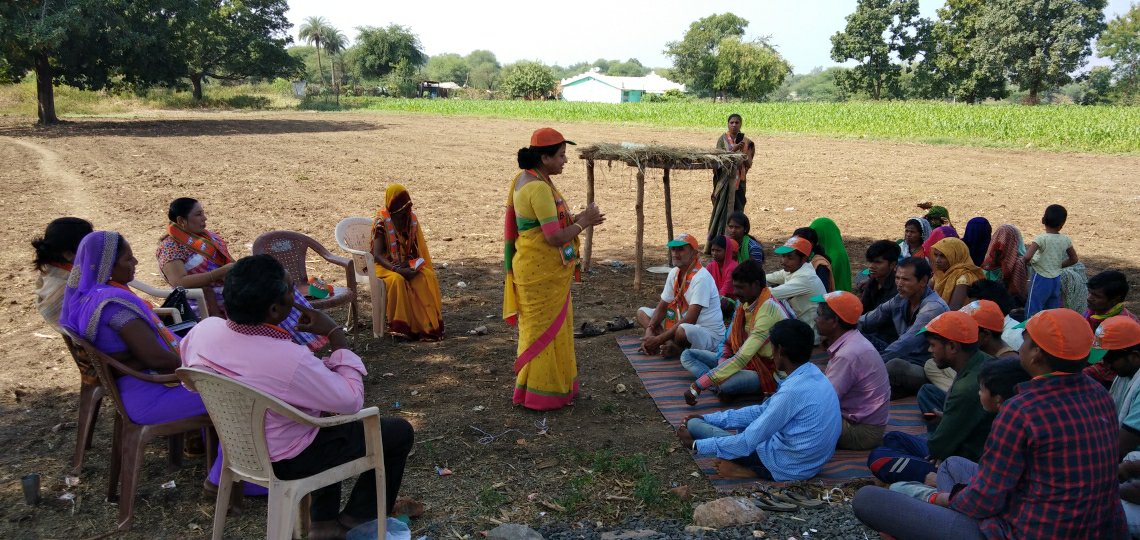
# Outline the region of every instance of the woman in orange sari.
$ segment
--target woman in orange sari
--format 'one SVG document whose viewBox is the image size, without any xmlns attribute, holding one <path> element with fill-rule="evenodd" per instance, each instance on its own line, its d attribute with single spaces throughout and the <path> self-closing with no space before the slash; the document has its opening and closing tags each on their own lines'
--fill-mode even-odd
<svg viewBox="0 0 1140 540">
<path fill-rule="evenodd" d="M 512 402 L 534 410 L 553 410 L 571 404 L 579 389 L 573 339 L 573 312 L 571 300 L 571 283 L 578 274 L 579 236 L 585 228 L 604 222 L 604 217 L 596 206 L 591 203 L 581 214 L 571 215 L 569 206 L 551 180 L 552 176 L 561 173 L 566 162 L 566 144 L 573 144 L 554 129 L 542 128 L 532 134 L 529 147 L 518 150 L 518 164 L 521 172 L 512 180 L 506 203 L 504 268 L 506 273 L 503 318 L 520 329 L 514 372 L 517 376 Z"/>
<path fill-rule="evenodd" d="M 373 226 L 371 251 L 376 263 L 376 276 L 384 281 L 387 293 L 386 315 L 390 334 L 412 340 L 437 341 L 443 338 L 442 302 L 437 278 L 429 251 L 407 190 L 401 184 L 390 184 L 385 193 L 385 204 L 378 212 Z"/>
</svg>

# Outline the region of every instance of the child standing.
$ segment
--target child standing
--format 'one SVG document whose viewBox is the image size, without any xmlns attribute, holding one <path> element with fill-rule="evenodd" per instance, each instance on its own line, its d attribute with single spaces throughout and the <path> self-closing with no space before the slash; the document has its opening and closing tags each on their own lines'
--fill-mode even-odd
<svg viewBox="0 0 1140 540">
<path fill-rule="evenodd" d="M 1078 257 L 1069 237 L 1060 233 L 1067 219 L 1067 210 L 1061 205 L 1053 204 L 1046 207 L 1042 222 L 1046 232 L 1037 236 L 1027 245 L 1024 260 L 1034 272 L 1030 286 L 1029 296 L 1026 306 L 1026 316 L 1030 317 L 1039 311 L 1061 307 L 1061 269 L 1078 263 Z"/>
</svg>

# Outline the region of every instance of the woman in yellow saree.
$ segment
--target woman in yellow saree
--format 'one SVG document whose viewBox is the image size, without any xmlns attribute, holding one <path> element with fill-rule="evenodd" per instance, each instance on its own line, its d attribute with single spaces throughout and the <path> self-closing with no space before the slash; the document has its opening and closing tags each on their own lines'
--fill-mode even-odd
<svg viewBox="0 0 1140 540">
<path fill-rule="evenodd" d="M 551 180 L 551 176 L 561 173 L 566 161 L 566 144 L 573 144 L 554 129 L 542 128 L 532 134 L 529 147 L 518 150 L 518 164 L 521 171 L 513 180 L 507 197 L 504 229 L 505 245 L 505 284 L 503 317 L 509 324 L 519 326 L 519 338 L 514 371 L 517 376 L 512 402 L 534 410 L 553 410 L 571 404 L 579 390 L 573 339 L 573 312 L 570 290 L 572 281 L 578 274 L 579 236 L 585 228 L 604 222 L 604 217 L 593 203 L 579 214 L 571 215 L 569 206 Z"/>
<path fill-rule="evenodd" d="M 371 251 L 376 263 L 376 276 L 384 281 L 387 293 L 386 313 L 389 333 L 403 338 L 430 341 L 442 340 L 444 328 L 441 312 L 441 298 L 437 278 L 423 233 L 412 207 L 412 202 L 406 188 L 399 184 L 390 184 L 385 193 L 385 204 L 378 212 L 373 226 Z"/>
</svg>

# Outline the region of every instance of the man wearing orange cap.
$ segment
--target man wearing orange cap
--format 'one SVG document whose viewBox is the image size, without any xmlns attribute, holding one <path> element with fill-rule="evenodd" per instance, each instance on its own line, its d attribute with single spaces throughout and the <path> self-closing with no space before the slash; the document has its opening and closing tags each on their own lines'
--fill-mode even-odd
<svg viewBox="0 0 1140 540">
<path fill-rule="evenodd" d="M 940 369 L 953 368 L 957 375 L 945 400 L 941 419 L 927 440 L 901 432 L 889 432 L 884 437 L 884 445 L 871 452 L 867 463 L 874 475 L 885 482 L 911 481 L 922 482 L 927 474 L 936 470 L 935 463 L 952 456 L 960 456 L 976 462 L 981 455 L 993 418 L 980 404 L 977 376 L 982 365 L 993 358 L 978 349 L 978 325 L 970 315 L 959 311 L 945 312 L 934 319 L 919 333 L 925 334 L 933 359 Z"/>
<path fill-rule="evenodd" d="M 1125 317 L 1140 322 L 1140 318 L 1124 307 L 1129 291 L 1129 286 L 1126 276 L 1122 272 L 1114 270 L 1106 270 L 1088 279 L 1088 295 L 1087 302 L 1088 308 L 1084 315 L 1090 326 L 1095 332 L 1101 323 L 1116 317 Z M 1111 384 L 1116 375 L 1104 363 L 1096 363 L 1086 368 L 1085 373 L 1107 386 Z"/>
<path fill-rule="evenodd" d="M 1140 368 L 1140 323 L 1128 317 L 1111 317 L 1100 324 L 1094 333 L 1094 344 L 1090 352 L 1089 363 L 1099 362 L 1117 375 L 1109 390 L 1117 409 L 1121 429 L 1120 436 L 1119 452 L 1122 457 L 1133 451 L 1140 450 L 1140 399 L 1136 398 L 1140 390 L 1140 377 L 1135 376 Z"/>
<path fill-rule="evenodd" d="M 767 274 L 766 278 L 774 298 L 787 301 L 795 312 L 797 319 L 806 323 L 815 331 L 815 322 L 818 304 L 812 301 L 811 297 L 826 295 L 826 289 L 809 261 L 812 251 L 811 241 L 797 236 L 792 236 L 785 244 L 774 249 L 774 253 L 781 255 L 781 270 Z M 816 344 L 820 341 L 816 333 Z"/>
<path fill-rule="evenodd" d="M 725 329 L 720 306 L 720 296 L 714 278 L 700 263 L 698 242 L 695 237 L 687 233 L 682 233 L 668 243 L 675 266 L 669 274 L 656 308 L 641 307 L 637 314 L 637 323 L 646 329 L 641 350 L 653 354 L 660 353 L 667 357 L 675 357 L 689 347 L 707 351 L 716 351 L 724 339 Z"/>
<path fill-rule="evenodd" d="M 1066 308 L 1041 311 L 1025 323 L 1025 340 L 1020 351 L 1020 363 L 1033 378 L 1017 386 L 1017 394 L 1005 401 L 997 415 L 976 475 L 967 484 L 948 493 L 936 492 L 927 504 L 904 494 L 871 486 L 860 489 L 852 503 L 856 516 L 872 529 L 899 538 L 969 538 L 1128 539 L 1128 526 L 1119 501 L 1116 416 L 1110 395 L 1098 383 L 1081 374 L 1094 336 L 1082 316 Z"/>
<path fill-rule="evenodd" d="M 881 357 L 874 347 L 856 328 L 863 306 L 861 299 L 850 292 L 836 291 L 811 299 L 819 304 L 816 325 L 822 343 L 827 346 L 829 358 L 825 374 L 835 389 L 840 403 L 842 419 L 842 432 L 837 444 L 839 449 L 856 450 L 868 450 L 881 445 L 889 415 L 890 389 L 889 379 Z"/>
</svg>

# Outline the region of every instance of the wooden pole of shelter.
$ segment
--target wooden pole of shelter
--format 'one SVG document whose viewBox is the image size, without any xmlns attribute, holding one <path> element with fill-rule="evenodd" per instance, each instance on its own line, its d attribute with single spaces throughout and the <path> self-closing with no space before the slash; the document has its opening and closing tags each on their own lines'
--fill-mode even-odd
<svg viewBox="0 0 1140 540">
<path fill-rule="evenodd" d="M 671 207 L 670 169 L 667 166 L 663 171 L 663 179 L 665 210 L 665 215 L 668 235 L 667 242 L 672 240 L 674 235 Z M 668 256 L 669 266 L 672 267 L 673 263 L 671 250 L 667 250 Z"/>
<path fill-rule="evenodd" d="M 643 264 L 644 219 L 644 205 L 645 171 L 644 166 L 639 165 L 637 175 L 636 216 L 636 255 L 634 273 L 634 291 L 640 291 Z"/>
<path fill-rule="evenodd" d="M 727 226 L 727 215 L 730 215 L 734 211 L 735 205 L 735 196 L 736 187 L 731 184 L 733 180 L 739 181 L 735 174 L 730 173 L 725 175 L 724 181 L 731 183 L 727 186 L 728 192 L 728 197 L 725 220 L 719 231 L 715 231 L 714 235 L 725 235 Z M 705 250 L 709 250 L 707 246 Z M 737 165 L 730 165 L 734 167 Z"/>
<path fill-rule="evenodd" d="M 594 164 L 594 160 L 587 160 L 587 168 L 586 172 L 587 186 L 587 206 L 595 201 L 595 187 Z M 584 260 L 583 268 L 586 272 L 590 269 L 592 257 L 592 240 L 594 229 L 593 225 L 585 231 Z"/>
</svg>

